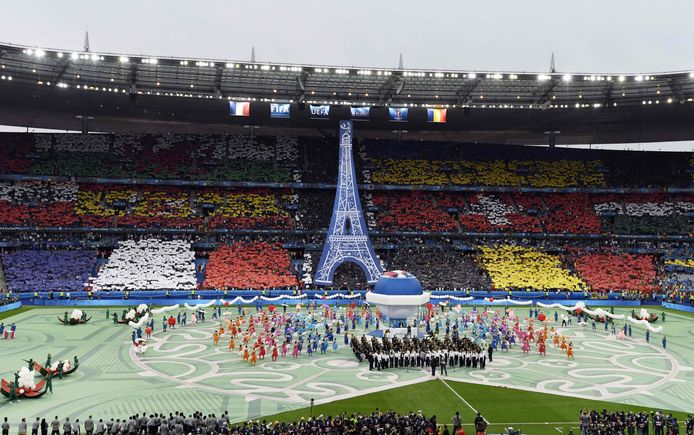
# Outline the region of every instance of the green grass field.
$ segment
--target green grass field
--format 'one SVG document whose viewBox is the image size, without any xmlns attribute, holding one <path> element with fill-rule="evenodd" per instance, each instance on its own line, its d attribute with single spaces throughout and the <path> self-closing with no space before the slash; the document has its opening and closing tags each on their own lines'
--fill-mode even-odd
<svg viewBox="0 0 694 435">
<path fill-rule="evenodd" d="M 529 434 L 538 435 L 566 433 L 571 429 L 576 433 L 578 414 L 581 409 L 640 411 L 655 411 L 655 409 L 614 403 L 573 398 L 506 388 L 464 383 L 438 379 L 422 383 L 357 397 L 314 406 L 313 410 L 306 408 L 264 417 L 268 421 L 289 421 L 321 415 L 333 415 L 357 413 L 370 413 L 376 410 L 403 413 L 422 411 L 426 416 L 436 415 L 439 424 L 450 424 L 452 416 L 458 411 L 467 427 L 472 427 L 476 412 L 480 412 L 490 424 L 488 433 L 503 433 L 504 429 L 511 426 Z M 687 413 L 671 412 L 681 423 L 686 417 Z"/>
</svg>

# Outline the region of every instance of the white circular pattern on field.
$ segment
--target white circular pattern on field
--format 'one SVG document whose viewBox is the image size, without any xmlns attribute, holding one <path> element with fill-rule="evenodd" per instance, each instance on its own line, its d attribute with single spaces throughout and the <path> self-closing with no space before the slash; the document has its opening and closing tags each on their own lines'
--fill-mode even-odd
<svg viewBox="0 0 694 435">
<path fill-rule="evenodd" d="M 470 376 L 477 379 L 485 381 L 498 381 L 505 380 L 511 378 L 511 375 L 507 372 L 495 370 L 478 370 L 469 372 Z"/>
<path fill-rule="evenodd" d="M 331 360 L 329 360 L 326 364 L 331 367 L 338 368 L 355 368 L 359 365 L 357 361 L 353 361 L 341 359 L 335 359 Z"/>
<path fill-rule="evenodd" d="M 577 366 L 577 363 L 574 361 L 555 359 L 545 359 L 538 361 L 538 364 L 547 367 L 553 367 L 572 368 Z"/>
</svg>

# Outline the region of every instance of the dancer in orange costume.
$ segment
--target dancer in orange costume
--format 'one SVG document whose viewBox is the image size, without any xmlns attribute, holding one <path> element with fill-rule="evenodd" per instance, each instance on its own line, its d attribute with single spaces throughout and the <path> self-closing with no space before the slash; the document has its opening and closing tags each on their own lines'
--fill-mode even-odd
<svg viewBox="0 0 694 435">
<path fill-rule="evenodd" d="M 215 346 L 218 345 L 220 335 L 216 329 L 213 334 L 213 342 Z"/>
<path fill-rule="evenodd" d="M 251 354 L 250 360 L 250 364 L 251 366 L 255 366 L 257 361 L 257 355 L 255 350 L 255 348 Z"/>
<path fill-rule="evenodd" d="M 554 347 L 558 347 L 560 343 L 558 334 L 555 334 L 554 336 L 553 343 Z"/>
<path fill-rule="evenodd" d="M 567 357 L 573 359 L 574 359 L 574 354 L 572 342 L 569 342 L 567 350 Z"/>
<path fill-rule="evenodd" d="M 220 326 L 219 333 L 220 336 L 223 336 L 225 332 L 224 328 Z"/>
<path fill-rule="evenodd" d="M 246 361 L 249 359 L 249 351 L 247 345 L 244 349 L 243 354 L 243 360 Z"/>
<path fill-rule="evenodd" d="M 561 346 L 560 346 L 562 350 L 567 350 L 566 338 L 563 335 L 562 337 Z"/>
<path fill-rule="evenodd" d="M 259 345 L 259 359 L 264 360 L 266 353 L 265 347 L 261 345 L 260 347 Z"/>
</svg>

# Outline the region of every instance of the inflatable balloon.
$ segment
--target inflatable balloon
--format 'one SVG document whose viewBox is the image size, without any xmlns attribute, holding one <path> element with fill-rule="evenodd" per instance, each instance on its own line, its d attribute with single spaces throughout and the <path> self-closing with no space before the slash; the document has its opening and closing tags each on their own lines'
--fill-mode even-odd
<svg viewBox="0 0 694 435">
<path fill-rule="evenodd" d="M 583 311 L 581 307 L 579 307 L 575 309 L 576 313 L 580 315 L 582 312 Z"/>
<path fill-rule="evenodd" d="M 489 302 L 493 303 L 494 302 L 494 298 L 492 297 L 490 297 L 489 300 Z"/>
<path fill-rule="evenodd" d="M 540 313 L 538 316 L 538 320 L 542 322 L 544 322 L 546 319 L 546 315 L 544 313 Z"/>
</svg>

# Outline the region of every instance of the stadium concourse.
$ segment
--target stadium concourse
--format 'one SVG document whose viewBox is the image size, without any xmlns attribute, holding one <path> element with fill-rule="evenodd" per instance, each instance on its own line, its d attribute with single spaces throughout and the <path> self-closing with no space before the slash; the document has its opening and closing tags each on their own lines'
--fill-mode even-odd
<svg viewBox="0 0 694 435">
<path fill-rule="evenodd" d="M 26 305 L 4 314 L 4 326 L 16 325 L 16 339 L 0 340 L 0 366 L 7 381 L 31 357 L 42 364 L 48 352 L 61 361 L 79 356 L 79 370 L 53 383 L 53 392 L 39 399 L 0 404 L 1 412 L 15 421 L 23 417 L 122 418 L 144 413 L 228 413 L 233 422 L 307 408 L 314 398 L 318 407 L 368 394 L 388 394 L 388 388 L 425 387 L 432 378 L 430 365 L 370 368 L 351 348 L 352 339 L 377 329 L 378 313 L 360 304 L 367 282 L 360 268 L 347 263 L 336 270 L 333 287 L 319 288 L 313 283 L 334 199 L 338 149 L 335 139 L 287 132 L 278 135 L 40 134 L 0 134 L 0 285 L 6 302 Z M 572 345 L 574 359 L 548 338 L 546 355 L 540 355 L 534 343 L 527 354 L 520 341 L 506 352 L 499 347 L 483 368 L 449 367 L 435 394 L 452 394 L 448 399 L 466 413 L 467 425 L 481 407 L 456 382 L 505 387 L 514 394 L 529 392 L 573 399 L 571 415 L 555 422 L 577 421 L 579 410 L 600 399 L 623 407 L 640 406 L 682 413 L 692 411 L 694 354 L 688 344 L 694 325 L 688 312 L 666 310 L 661 303 L 684 311 L 694 305 L 694 254 L 691 247 L 694 213 L 694 158 L 693 154 L 556 149 L 433 141 L 396 141 L 367 138 L 355 141 L 354 156 L 366 223 L 383 269 L 411 271 L 432 294 L 432 307 L 421 309 L 419 331 L 426 335 L 425 324 L 443 342 L 455 323 L 463 329 L 469 315 L 478 328 L 518 319 L 518 332 L 541 328 L 537 313 L 529 313 L 528 303 L 614 307 L 614 315 L 631 318 L 643 308 L 660 318 L 647 326 L 620 320 L 597 325 L 569 310 L 573 323 L 563 326 L 565 310 L 532 305 L 546 316 L 548 327 Z M 242 329 L 282 331 L 290 323 L 299 337 L 329 348 L 294 356 L 292 346 L 274 362 L 269 343 L 266 356 L 252 364 L 239 349 L 245 335 L 240 332 L 232 339 L 228 322 L 237 320 L 237 306 L 221 303 L 238 297 L 247 303 Z M 177 326 L 164 332 L 165 312 L 154 313 L 146 353 L 133 346 L 133 330 L 110 319 L 143 302 L 157 307 L 179 303 L 171 313 Z M 196 324 L 184 304 L 203 303 L 215 298 L 221 313 Z M 75 305 L 92 318 L 85 325 L 63 326 L 59 323 Z M 427 416 L 439 409 L 424 404 L 396 411 L 404 414 L 422 408 Z M 522 423 L 530 425 L 549 421 L 532 412 Z M 188 324 L 182 327 L 178 313 L 188 312 Z M 254 297 L 266 297 L 265 303 L 254 307 Z M 219 328 L 227 330 L 215 346 Z M 460 334 L 480 334 L 469 327 Z M 500 388 L 490 396 L 508 394 Z"/>
</svg>

